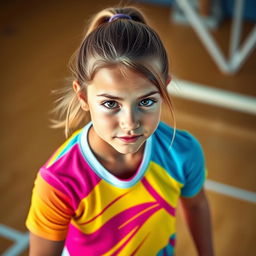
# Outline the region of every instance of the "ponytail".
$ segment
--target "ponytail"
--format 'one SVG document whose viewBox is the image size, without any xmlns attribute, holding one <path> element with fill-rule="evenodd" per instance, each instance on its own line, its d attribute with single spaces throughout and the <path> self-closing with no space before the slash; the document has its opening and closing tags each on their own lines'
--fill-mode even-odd
<svg viewBox="0 0 256 256">
<path fill-rule="evenodd" d="M 92 17 L 80 46 L 71 57 L 69 64 L 73 77 L 72 79 L 77 81 L 83 91 L 86 92 L 86 87 L 100 68 L 112 65 L 117 65 L 121 64 L 136 71 L 141 73 L 156 85 L 170 109 L 174 119 L 174 115 L 172 103 L 167 91 L 166 86 L 168 78 L 169 65 L 166 51 L 158 35 L 149 25 L 143 13 L 138 9 L 134 7 L 126 7 L 122 8 L 108 8 L 101 11 Z M 69 136 L 71 131 L 77 128 L 84 123 L 90 120 L 88 113 L 81 109 L 79 102 L 76 95 L 71 86 L 60 91 L 62 96 L 56 101 L 57 105 L 54 112 L 59 114 L 59 120 L 55 121 L 52 127 L 57 128 L 61 127 L 65 128 L 65 135 Z M 161 68 L 160 72 L 155 70 L 152 66 L 144 64 L 152 59 L 159 61 Z"/>
</svg>

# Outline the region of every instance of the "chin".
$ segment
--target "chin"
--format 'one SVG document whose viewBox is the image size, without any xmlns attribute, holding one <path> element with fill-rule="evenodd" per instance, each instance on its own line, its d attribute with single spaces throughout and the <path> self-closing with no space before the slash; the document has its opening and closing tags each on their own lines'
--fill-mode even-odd
<svg viewBox="0 0 256 256">
<path fill-rule="evenodd" d="M 121 147 L 119 146 L 113 148 L 118 152 L 122 154 L 133 154 L 138 152 L 142 145 L 138 146 L 133 145 L 129 146 L 124 146 Z"/>
</svg>

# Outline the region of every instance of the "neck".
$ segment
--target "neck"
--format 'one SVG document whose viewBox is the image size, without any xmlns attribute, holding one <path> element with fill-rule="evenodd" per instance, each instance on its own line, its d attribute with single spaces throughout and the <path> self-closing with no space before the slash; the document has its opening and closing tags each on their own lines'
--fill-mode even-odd
<svg viewBox="0 0 256 256">
<path fill-rule="evenodd" d="M 92 151 L 100 163 L 110 172 L 114 175 L 120 178 L 126 178 L 132 176 L 137 170 L 143 158 L 144 146 L 137 152 L 132 154 L 122 154 L 115 150 L 112 146 L 105 142 L 106 143 L 99 142 L 100 138 L 96 135 L 92 126 L 89 131 L 88 139 L 90 147 Z M 100 145 L 100 149 L 98 146 L 96 145 Z"/>
<path fill-rule="evenodd" d="M 112 162 L 117 161 L 128 161 L 132 160 L 138 156 L 136 155 L 143 155 L 144 150 L 144 146 L 141 147 L 138 152 L 134 153 L 123 154 L 119 152 L 109 144 L 100 138 L 96 133 L 92 125 L 89 130 L 88 139 L 90 147 L 94 154 L 98 157 L 105 160 L 106 161 Z"/>
</svg>

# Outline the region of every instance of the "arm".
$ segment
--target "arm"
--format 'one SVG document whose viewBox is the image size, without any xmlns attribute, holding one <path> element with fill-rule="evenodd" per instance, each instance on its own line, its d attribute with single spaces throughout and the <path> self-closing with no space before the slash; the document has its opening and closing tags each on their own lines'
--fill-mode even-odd
<svg viewBox="0 0 256 256">
<path fill-rule="evenodd" d="M 211 222 L 210 211 L 207 199 L 203 189 L 195 196 L 190 198 L 181 197 L 181 201 L 185 215 L 186 221 L 189 227 L 191 233 L 198 252 L 198 256 L 213 256 L 214 254 L 213 250 Z"/>
<path fill-rule="evenodd" d="M 60 256 L 62 252 L 64 245 L 64 241 L 53 241 L 42 238 L 30 232 L 30 243 L 29 256 Z"/>
<path fill-rule="evenodd" d="M 35 182 L 35 186 L 33 190 L 31 205 L 28 216 L 26 220 L 26 226 L 30 232 L 30 249 L 29 256 L 54 256 L 61 255 L 64 244 L 67 234 L 68 226 L 73 215 L 73 210 L 69 203 L 69 199 L 66 195 L 49 184 L 43 179 L 40 173 L 39 173 Z"/>
</svg>

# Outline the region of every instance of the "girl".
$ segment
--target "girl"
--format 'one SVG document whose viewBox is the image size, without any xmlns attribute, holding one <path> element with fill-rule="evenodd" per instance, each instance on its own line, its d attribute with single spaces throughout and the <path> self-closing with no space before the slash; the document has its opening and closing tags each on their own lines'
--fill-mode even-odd
<svg viewBox="0 0 256 256">
<path fill-rule="evenodd" d="M 30 233 L 30 255 L 36 256 L 59 255 L 123 255 L 174 255 L 175 234 L 175 211 L 180 197 L 184 207 L 187 221 L 197 248 L 199 255 L 213 255 L 209 208 L 203 188 L 205 177 L 204 159 L 201 147 L 195 138 L 187 132 L 176 130 L 160 121 L 161 106 L 164 101 L 173 115 L 173 108 L 166 88 L 170 80 L 166 50 L 156 32 L 148 25 L 142 13 L 135 7 L 105 9 L 94 17 L 80 46 L 74 56 L 72 70 L 74 75 L 73 88 L 69 88 L 60 100 L 57 109 L 66 117 L 55 126 L 64 127 L 67 135 L 84 122 L 89 114 L 91 121 L 83 128 L 74 133 L 53 155 L 40 170 L 35 181 L 30 211 L 26 223 Z"/>
</svg>

